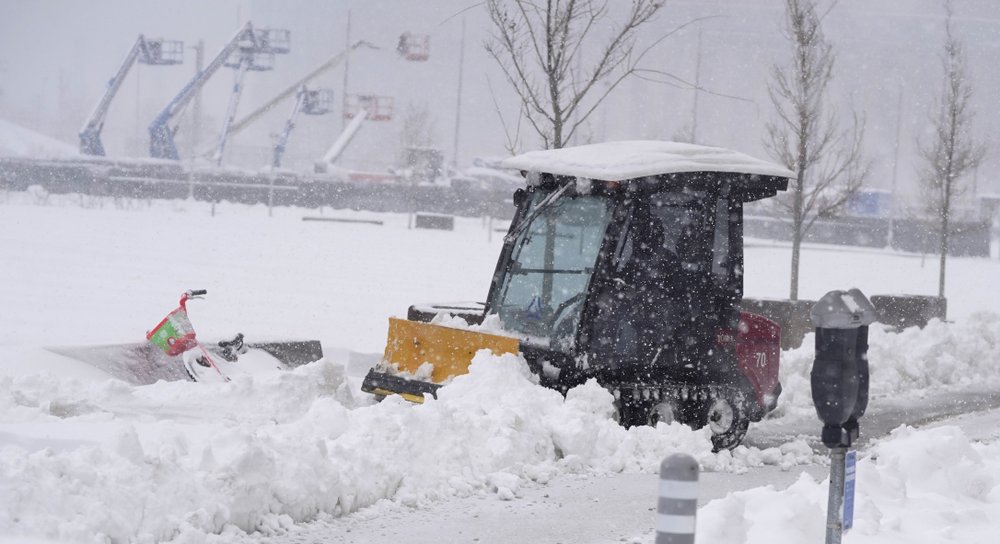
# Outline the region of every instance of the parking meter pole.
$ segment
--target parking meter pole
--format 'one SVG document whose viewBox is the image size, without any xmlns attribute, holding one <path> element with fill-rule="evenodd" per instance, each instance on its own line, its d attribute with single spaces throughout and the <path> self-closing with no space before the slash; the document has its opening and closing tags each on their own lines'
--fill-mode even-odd
<svg viewBox="0 0 1000 544">
<path fill-rule="evenodd" d="M 831 471 L 827 518 L 826 544 L 840 544 L 844 529 L 845 460 L 848 448 L 859 438 L 859 420 L 865 413 L 868 403 L 869 367 L 867 358 L 868 344 L 868 326 L 876 320 L 875 308 L 860 290 L 853 289 L 846 291 L 832 291 L 823 296 L 810 311 L 811 320 L 816 328 L 816 355 L 810 377 L 812 397 L 818 417 L 823 424 L 821 435 L 822 442 L 830 449 Z"/>
<path fill-rule="evenodd" d="M 843 502 L 845 483 L 845 459 L 847 448 L 843 447 L 833 447 L 830 452 L 830 459 L 831 463 L 826 538 L 826 544 L 841 544 L 843 532 L 843 521 L 841 513 Z"/>
</svg>

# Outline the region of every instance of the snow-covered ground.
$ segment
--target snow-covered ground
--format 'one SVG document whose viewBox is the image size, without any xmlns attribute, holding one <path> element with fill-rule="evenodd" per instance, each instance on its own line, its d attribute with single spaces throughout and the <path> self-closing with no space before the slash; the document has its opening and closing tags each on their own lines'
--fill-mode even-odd
<svg viewBox="0 0 1000 544">
<path fill-rule="evenodd" d="M 655 508 L 655 469 L 667 453 L 686 451 L 701 461 L 710 499 L 699 511 L 699 542 L 802 542 L 822 539 L 826 488 L 812 476 L 826 470 L 807 437 L 789 437 L 774 447 L 747 447 L 712 455 L 707 434 L 676 425 L 624 430 L 610 420 L 611 397 L 593 383 L 561 396 L 536 385 L 521 360 L 480 354 L 469 375 L 455 379 L 438 400 L 416 407 L 394 398 L 375 405 L 356 388 L 364 366 L 348 363 L 346 352 L 380 352 L 388 315 L 402 315 L 410 303 L 484 298 L 501 238 L 481 219 L 459 219 L 454 232 L 407 230 L 405 216 L 378 215 L 385 225 L 303 222 L 301 210 L 218 205 L 213 216 L 205 203 L 112 201 L 69 195 L 0 193 L 0 300 L 0 537 L 7 541 L 118 542 L 372 541 L 396 519 L 419 518 L 443 505 L 482 504 L 526 516 L 549 490 L 565 489 L 565 482 L 628 481 L 650 483 L 649 508 Z M 847 542 L 989 542 L 1000 530 L 1000 418 L 996 411 L 929 429 L 904 428 L 865 446 L 859 468 L 857 523 Z M 946 390 L 1000 389 L 1000 334 L 998 260 L 950 259 L 949 312 L 954 321 L 894 335 L 872 327 L 872 409 L 888 398 L 919 406 L 921 396 Z M 240 330 L 250 338 L 319 338 L 329 355 L 325 360 L 290 371 L 243 374 L 227 385 L 164 381 L 142 387 L 113 380 L 91 367 L 43 348 L 138 341 L 172 307 L 181 290 L 206 287 L 210 296 L 189 306 L 202 337 L 223 337 Z M 802 296 L 817 297 L 830 289 L 858 286 L 867 293 L 933 293 L 937 278 L 932 258 L 875 251 L 811 246 L 804 255 Z M 806 347 L 783 354 L 783 395 L 775 418 L 751 429 L 751 439 L 771 426 L 814 419 L 807 384 L 812 351 Z M 787 289 L 788 247 L 760 241 L 747 249 L 747 295 L 779 298 Z M 441 525 L 437 541 L 512 541 L 490 515 Z M 653 515 L 647 508 L 638 521 L 616 527 L 613 540 L 650 541 Z M 748 486 L 740 474 L 779 474 L 790 487 L 728 492 Z M 571 518 L 551 520 L 552 532 L 537 541 L 561 541 L 559 525 L 583 524 Z M 375 217 L 371 214 L 326 210 L 326 216 Z"/>
</svg>

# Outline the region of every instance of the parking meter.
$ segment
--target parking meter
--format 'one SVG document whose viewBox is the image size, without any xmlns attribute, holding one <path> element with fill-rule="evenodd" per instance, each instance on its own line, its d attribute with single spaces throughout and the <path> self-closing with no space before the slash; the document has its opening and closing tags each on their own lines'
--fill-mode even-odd
<svg viewBox="0 0 1000 544">
<path fill-rule="evenodd" d="M 860 290 L 852 289 L 848 291 L 832 291 L 823 296 L 812 308 L 810 316 L 815 328 L 815 359 L 811 374 L 811 387 L 813 400 L 818 416 L 823 423 L 822 442 L 829 448 L 848 447 L 858 438 L 859 430 L 858 421 L 867 408 L 868 398 L 869 368 L 867 359 L 868 341 L 868 326 L 876 320 L 875 308 Z"/>
</svg>

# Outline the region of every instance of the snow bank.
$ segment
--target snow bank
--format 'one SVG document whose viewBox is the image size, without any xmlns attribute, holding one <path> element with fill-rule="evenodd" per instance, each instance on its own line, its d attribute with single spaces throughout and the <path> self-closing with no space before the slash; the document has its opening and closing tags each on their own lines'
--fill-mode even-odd
<svg viewBox="0 0 1000 544">
<path fill-rule="evenodd" d="M 854 527 L 847 538 L 854 543 L 877 543 L 936 544 L 942 542 L 996 542 L 996 520 L 1000 519 L 1000 442 L 985 444 L 973 442 L 957 427 L 946 426 L 928 430 L 900 427 L 858 461 Z M 795 484 L 780 492 L 768 487 L 733 493 L 725 498 L 711 502 L 699 510 L 697 522 L 698 543 L 794 544 L 820 541 L 825 533 L 828 481 L 818 482 L 804 473 Z"/>
<path fill-rule="evenodd" d="M 273 535 L 299 521 L 339 515 L 377 504 L 415 506 L 448 497 L 492 492 L 501 499 L 515 498 L 523 485 L 546 482 L 558 474 L 588 472 L 655 471 L 664 455 L 681 450 L 697 457 L 708 470 L 741 471 L 760 464 L 790 465 L 816 461 L 805 443 L 795 443 L 765 451 L 746 448 L 714 455 L 707 430 L 695 431 L 680 425 L 623 429 L 611 419 L 612 397 L 593 381 L 571 391 L 566 397 L 538 385 L 522 359 L 512 355 L 496 357 L 484 351 L 477 355 L 468 373 L 440 391 L 440 399 L 415 406 L 393 397 L 374 405 L 356 405 L 345 385 L 343 367 L 326 360 L 288 372 L 239 377 L 229 384 L 159 383 L 135 387 L 117 381 L 85 382 L 43 374 L 19 378 L 0 378 L 0 533 L 66 540 L 157 541 L 196 542 L 213 533 L 226 542 L 254 530 Z"/>
<path fill-rule="evenodd" d="M 66 143 L 7 121 L 0 119 L 0 156 L 30 157 L 37 158 L 61 158 L 75 156 L 79 154 L 76 148 Z"/>
<path fill-rule="evenodd" d="M 105 539 L 115 541 L 236 542 L 248 532 L 279 533 L 295 523 L 369 508 L 369 516 L 400 506 L 420 506 L 440 499 L 486 493 L 502 499 L 514 499 L 525 485 L 544 484 L 557 475 L 572 473 L 654 472 L 664 455 L 682 450 L 695 456 L 705 470 L 739 472 L 764 464 L 788 468 L 818 460 L 803 440 L 764 450 L 743 447 L 713 455 L 707 430 L 694 431 L 679 425 L 623 429 L 611 419 L 612 397 L 593 381 L 562 395 L 538 385 L 520 357 L 480 352 L 466 374 L 439 391 L 440 398 L 415 406 L 393 397 L 375 405 L 349 391 L 344 366 L 325 360 L 291 371 L 239 376 L 231 384 L 158 383 L 146 386 L 49 373 L 0 378 L 0 534 L 64 540 Z M 878 470 L 863 467 L 859 473 L 869 490 L 860 496 L 857 534 L 903 530 L 907 516 L 882 504 L 903 488 L 911 499 L 928 494 L 952 482 L 947 500 L 972 505 L 1000 499 L 994 481 L 982 475 L 1000 474 L 987 458 L 998 454 L 945 429 L 929 438 L 904 430 L 876 449 Z M 913 395 L 928 387 L 999 384 L 1000 316 L 984 315 L 965 324 L 933 323 L 925 329 L 894 334 L 871 328 L 872 396 Z M 769 489 L 736 494 L 703 513 L 710 541 L 756 541 L 767 527 L 779 527 L 784 543 L 821 530 L 826 488 L 805 478 L 781 495 Z M 785 354 L 782 382 L 787 385 L 776 417 L 813 418 L 808 382 L 812 351 L 805 348 Z M 753 522 L 713 524 L 713 515 Z M 913 507 L 946 508 L 923 497 Z M 920 455 L 905 455 L 907 447 Z"/>
<path fill-rule="evenodd" d="M 910 328 L 898 333 L 888 332 L 878 323 L 869 328 L 870 399 L 919 395 L 929 389 L 980 387 L 978 388 L 1000 388 L 1000 314 L 982 312 L 958 323 L 946 323 L 935 320 L 923 329 Z M 782 353 L 780 375 L 783 390 L 778 408 L 771 417 L 813 414 L 810 384 L 810 373 L 814 358 L 814 339 L 812 333 L 805 338 L 801 348 Z"/>
</svg>

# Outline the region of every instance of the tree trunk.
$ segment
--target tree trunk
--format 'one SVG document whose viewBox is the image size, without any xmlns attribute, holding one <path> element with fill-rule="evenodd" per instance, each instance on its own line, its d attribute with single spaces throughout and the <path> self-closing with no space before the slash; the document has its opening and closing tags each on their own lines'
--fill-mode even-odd
<svg viewBox="0 0 1000 544">
<path fill-rule="evenodd" d="M 939 272 L 939 285 L 938 296 L 943 298 L 945 294 L 946 268 L 946 263 L 949 246 L 950 214 L 950 202 L 946 195 L 945 200 L 946 203 L 942 211 L 941 220 L 940 246 L 939 249 L 940 253 Z"/>
<path fill-rule="evenodd" d="M 562 133 L 563 131 L 563 124 L 561 116 L 561 112 L 557 112 L 556 116 L 553 122 L 553 134 L 552 147 L 555 149 L 561 149 L 564 145 Z"/>
<path fill-rule="evenodd" d="M 790 292 L 789 298 L 793 301 L 798 301 L 798 294 L 799 272 L 801 236 L 800 230 L 796 226 L 793 230 L 791 269 Z"/>
<path fill-rule="evenodd" d="M 803 228 L 804 222 L 804 213 L 805 166 L 807 149 L 805 143 L 807 136 L 805 114 L 800 112 L 800 123 L 797 168 L 797 179 L 794 183 L 795 190 L 794 195 L 792 224 L 793 228 L 792 237 L 792 251 L 789 300 L 798 301 L 798 296 L 801 243 L 804 236 Z"/>
</svg>

